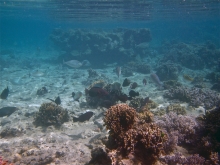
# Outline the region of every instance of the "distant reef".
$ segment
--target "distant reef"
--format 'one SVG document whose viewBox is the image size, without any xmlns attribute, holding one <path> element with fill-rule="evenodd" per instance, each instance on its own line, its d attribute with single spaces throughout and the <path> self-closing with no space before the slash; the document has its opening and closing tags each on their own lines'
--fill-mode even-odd
<svg viewBox="0 0 220 165">
<path fill-rule="evenodd" d="M 219 64 L 220 50 L 215 44 L 210 41 L 205 42 L 207 43 L 199 44 L 195 43 L 193 44 L 189 44 L 181 42 L 175 41 L 165 41 L 161 46 L 159 50 L 159 54 L 160 54 L 164 57 L 159 61 L 159 65 L 161 65 L 165 63 L 174 63 L 193 70 L 201 70 L 205 68 L 210 69 L 214 67 L 218 67 L 216 68 L 219 69 Z M 175 79 L 175 75 L 174 73 L 174 77 Z"/>
<path fill-rule="evenodd" d="M 86 59 L 90 61 L 97 66 L 98 65 L 102 65 L 105 63 L 114 63 L 116 58 L 118 62 L 119 61 L 126 62 L 130 61 L 137 56 L 143 57 L 149 50 L 148 44 L 152 39 L 150 30 L 146 28 L 136 29 L 129 29 L 119 28 L 111 31 L 95 30 L 71 29 L 70 30 L 54 29 L 50 36 L 50 38 L 54 44 L 54 46 L 62 52 L 57 60 L 61 61 L 64 57 L 66 60 L 75 58 L 73 59 L 81 60 Z"/>
</svg>

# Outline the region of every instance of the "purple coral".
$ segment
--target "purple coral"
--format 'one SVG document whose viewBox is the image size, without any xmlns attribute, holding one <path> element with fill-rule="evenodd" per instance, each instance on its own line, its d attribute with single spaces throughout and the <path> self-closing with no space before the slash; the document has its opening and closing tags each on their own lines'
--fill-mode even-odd
<svg viewBox="0 0 220 165">
<path fill-rule="evenodd" d="M 181 101 L 189 102 L 190 104 L 191 105 L 195 107 L 202 106 L 208 109 L 210 109 L 216 106 L 219 101 L 219 98 L 217 93 L 211 90 L 205 89 L 195 88 L 179 87 L 175 87 L 177 88 L 172 88 L 167 92 L 166 92 L 164 96 L 170 99 L 177 99 Z"/>
<path fill-rule="evenodd" d="M 156 122 L 156 124 L 165 129 L 169 134 L 169 136 L 176 137 L 177 137 L 178 143 L 179 144 L 184 143 L 188 143 L 193 144 L 194 141 L 196 137 L 196 131 L 200 128 L 198 123 L 197 122 L 193 117 L 189 116 L 178 115 L 175 113 L 171 112 L 171 113 L 164 115 L 161 118 L 160 116 Z"/>
<path fill-rule="evenodd" d="M 178 152 L 173 155 L 167 155 L 163 157 L 160 157 L 160 160 L 163 162 L 167 163 L 169 165 L 175 165 L 179 164 L 190 165 L 196 164 L 197 165 L 203 165 L 205 162 L 205 158 L 199 156 L 198 154 L 192 155 L 188 157 L 182 157 L 184 156 L 180 153 Z"/>
</svg>

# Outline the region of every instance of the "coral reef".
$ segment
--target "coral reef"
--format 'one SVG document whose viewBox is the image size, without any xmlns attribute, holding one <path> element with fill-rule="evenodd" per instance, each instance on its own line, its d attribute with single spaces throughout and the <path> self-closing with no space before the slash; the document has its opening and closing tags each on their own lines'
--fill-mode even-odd
<svg viewBox="0 0 220 165">
<path fill-rule="evenodd" d="M 51 103 L 44 103 L 40 106 L 39 111 L 40 112 L 37 112 L 34 120 L 34 124 L 38 126 L 39 125 L 43 126 L 47 126 L 51 125 L 60 126 L 65 122 L 67 122 L 69 118 L 67 110 L 64 109 L 60 106 L 55 105 L 57 104 Z"/>
<path fill-rule="evenodd" d="M 213 83 L 220 83 L 220 72 L 212 72 L 208 73 L 205 77 L 207 79 L 208 79 Z"/>
<path fill-rule="evenodd" d="M 98 147 L 99 148 L 96 148 L 91 151 L 91 155 L 92 159 L 90 160 L 89 164 L 96 164 L 105 165 L 103 164 L 107 165 L 111 165 L 111 160 L 107 154 L 102 148 Z"/>
<path fill-rule="evenodd" d="M 147 164 L 145 163 L 151 164 L 155 162 L 164 149 L 164 145 L 167 140 L 167 135 L 161 131 L 159 127 L 152 123 L 143 123 L 137 119 L 137 115 L 135 109 L 132 108 L 125 104 L 119 104 L 109 108 L 106 113 L 104 120 L 106 126 L 110 131 L 109 142 L 107 142 L 112 144 L 110 145 L 106 145 L 112 147 L 114 143 L 113 151 L 112 149 L 108 154 L 111 159 L 112 164 L 122 163 L 126 158 L 130 158 L 130 160 L 125 160 L 133 163 L 131 164 Z"/>
<path fill-rule="evenodd" d="M 179 82 L 175 80 L 167 80 L 169 81 L 164 81 L 163 84 L 164 89 L 169 89 L 182 86 L 183 85 Z"/>
<path fill-rule="evenodd" d="M 122 92 L 121 84 L 117 82 L 107 84 L 103 81 L 96 81 L 86 89 L 85 90 L 87 106 L 88 105 L 92 107 L 97 107 L 99 106 L 108 108 L 113 105 L 116 104 L 117 101 L 126 102 L 129 98 L 127 95 Z"/>
<path fill-rule="evenodd" d="M 114 136 L 118 136 L 122 134 L 133 126 L 137 117 L 136 115 L 136 111 L 134 108 L 127 106 L 129 105 L 123 104 L 116 104 L 118 105 L 111 106 L 107 111 L 104 118 L 104 122 L 106 126 L 106 128 L 110 130 L 110 134 Z"/>
<path fill-rule="evenodd" d="M 142 121 L 147 122 L 145 123 L 149 123 L 153 122 L 154 116 L 155 115 L 151 112 L 145 107 L 143 109 L 142 107 L 142 112 L 138 113 L 138 118 Z"/>
<path fill-rule="evenodd" d="M 220 54 L 220 50 L 215 48 L 211 49 L 208 43 L 202 44 L 189 44 L 178 42 L 168 43 L 170 42 L 164 42 L 161 48 L 160 53 L 164 54 L 163 59 L 162 57 L 161 63 L 165 63 L 169 61 L 173 63 L 179 64 L 190 69 L 199 70 L 197 69 L 211 68 L 216 65 L 216 58 L 217 60 Z"/>
<path fill-rule="evenodd" d="M 137 112 L 141 111 L 141 110 L 145 105 L 147 110 L 148 109 L 152 108 L 157 104 L 148 98 L 150 97 L 143 98 L 139 97 L 135 97 L 130 101 L 129 106 L 130 106 L 136 109 L 136 111 L 139 111 Z M 154 103 L 155 105 L 153 105 Z"/>
<path fill-rule="evenodd" d="M 194 118 L 189 116 L 177 115 L 176 113 L 172 112 L 171 112 L 167 114 L 157 118 L 159 119 L 155 121 L 156 124 L 167 131 L 169 135 L 172 135 L 178 137 L 178 144 L 190 144 L 192 145 L 195 141 L 197 137 L 196 130 L 197 132 L 200 128 L 200 127 L 198 123 Z"/>
<path fill-rule="evenodd" d="M 11 128 L 7 126 L 5 129 L 4 127 L 0 133 L 0 137 L 3 138 L 13 137 L 17 137 L 21 135 L 25 132 L 24 128 Z"/>
<path fill-rule="evenodd" d="M 169 165 L 185 164 L 188 165 L 204 165 L 205 161 L 205 158 L 201 157 L 197 154 L 186 157 L 185 157 L 180 153 L 178 152 L 173 155 L 168 155 L 161 157 L 160 158 L 161 161 Z"/>
<path fill-rule="evenodd" d="M 202 106 L 206 108 L 206 109 L 210 109 L 216 106 L 219 101 L 219 97 L 217 93 L 213 91 L 207 89 L 203 89 L 192 87 L 194 88 L 180 87 L 175 87 L 177 88 L 172 88 L 167 91 L 164 95 L 166 97 L 170 99 L 178 99 L 178 100 L 190 103 L 190 105 L 195 107 Z"/>
<path fill-rule="evenodd" d="M 181 104 L 172 104 L 168 106 L 167 107 L 166 112 L 168 113 L 171 112 L 175 112 L 177 115 L 182 114 L 180 115 L 185 115 L 186 113 L 186 108 L 185 107 L 180 105 Z"/>
<path fill-rule="evenodd" d="M 182 70 L 181 66 L 174 63 L 172 63 L 166 62 L 168 63 L 164 63 L 160 65 L 158 65 L 158 67 L 156 69 L 156 73 L 161 80 L 163 81 L 174 80 L 178 80 L 178 76 L 181 70 Z"/>
<path fill-rule="evenodd" d="M 216 108 L 216 109 L 209 111 L 208 111 L 204 117 L 203 121 L 205 133 L 204 132 L 204 137 L 206 137 L 206 141 L 208 142 L 209 146 L 210 148 L 211 146 L 212 151 L 216 152 L 220 152 L 220 130 L 219 126 L 220 124 L 220 108 Z M 208 149 L 208 146 L 207 147 Z"/>
<path fill-rule="evenodd" d="M 88 69 L 87 71 L 88 73 L 88 77 L 85 82 L 84 80 L 82 83 L 83 84 L 89 86 L 89 85 L 91 86 L 92 84 L 97 82 L 98 81 L 103 81 L 105 83 L 109 83 L 110 81 L 111 80 L 104 75 L 105 74 L 100 74 L 100 75 L 97 73 L 98 72 L 92 69 Z"/>
<path fill-rule="evenodd" d="M 149 49 L 147 43 L 151 41 L 151 35 L 150 30 L 145 28 L 139 29 L 125 29 L 119 28 L 121 29 L 114 29 L 113 31 L 87 30 L 77 29 L 75 30 L 71 29 L 67 31 L 59 29 L 55 29 L 50 36 L 50 39 L 54 42 L 55 47 L 65 52 L 59 59 L 65 58 L 66 59 L 70 59 L 73 55 L 75 59 L 76 58 L 80 58 L 87 59 L 93 64 L 97 66 L 103 65 L 105 61 L 106 62 L 111 63 L 115 62 L 115 59 L 118 59 L 118 61 L 126 61 L 131 60 L 131 55 L 135 54 L 139 54 L 140 56 L 144 56 Z M 145 71 L 145 68 L 140 69 Z M 98 58 L 100 60 L 94 60 Z M 101 64 L 100 61 L 104 61 Z"/>
</svg>

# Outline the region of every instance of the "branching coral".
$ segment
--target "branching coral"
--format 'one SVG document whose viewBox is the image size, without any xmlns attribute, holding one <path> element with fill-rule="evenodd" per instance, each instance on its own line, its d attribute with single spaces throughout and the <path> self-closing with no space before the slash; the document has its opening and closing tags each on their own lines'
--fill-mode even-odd
<svg viewBox="0 0 220 165">
<path fill-rule="evenodd" d="M 53 103 L 43 103 L 39 109 L 39 112 L 36 114 L 34 123 L 37 125 L 41 125 L 46 126 L 52 125 L 59 126 L 63 124 L 63 123 L 68 121 L 68 114 L 67 110 L 63 109 L 62 107 L 58 106 Z"/>
<path fill-rule="evenodd" d="M 104 120 L 106 127 L 110 130 L 110 134 L 109 139 L 111 140 L 113 139 L 116 144 L 115 151 L 117 154 L 110 155 L 112 162 L 121 162 L 122 160 L 130 155 L 135 163 L 139 162 L 144 164 L 151 163 L 155 162 L 158 157 L 163 151 L 164 144 L 167 140 L 167 135 L 161 131 L 159 127 L 154 124 L 143 123 L 137 119 L 137 115 L 134 109 L 125 104 L 117 104 L 119 105 L 112 106 L 106 113 Z"/>
<path fill-rule="evenodd" d="M 214 107 L 215 107 L 219 100 L 219 97 L 217 93 L 213 91 L 209 90 L 205 90 L 198 88 L 197 88 L 178 87 L 175 88 L 171 88 L 168 92 L 166 92 L 164 96 L 171 99 L 177 99 L 181 101 L 189 102 L 190 104 L 191 105 L 196 107 L 200 106 L 204 106 L 205 108 L 210 109 Z"/>
<path fill-rule="evenodd" d="M 173 104 L 168 106 L 166 111 L 168 112 L 166 113 L 173 112 L 174 112 L 178 114 L 179 116 L 179 114 L 184 115 L 186 114 L 186 110 L 184 106 L 182 106 L 179 104 Z"/>
<path fill-rule="evenodd" d="M 171 112 L 171 113 L 165 115 L 159 118 L 156 122 L 160 127 L 165 129 L 168 133 L 178 137 L 178 143 L 181 144 L 181 143 L 188 144 L 188 143 L 193 144 L 194 141 L 196 137 L 196 130 L 200 129 L 199 128 L 199 125 L 193 117 L 188 116 L 178 115 L 175 113 Z"/>
<path fill-rule="evenodd" d="M 109 129 L 111 134 L 114 135 L 119 135 L 131 128 L 135 122 L 136 118 L 136 112 L 134 108 L 132 108 L 125 104 L 118 104 L 109 108 L 105 115 L 104 120 L 105 126 L 106 124 L 107 129 Z"/>
<path fill-rule="evenodd" d="M 123 149 L 127 154 L 131 152 L 135 155 L 136 159 L 144 163 L 155 162 L 158 156 L 162 153 L 163 149 L 163 145 L 167 140 L 167 135 L 163 133 L 159 127 L 154 124 L 148 124 L 146 123 L 141 125 L 137 124 L 133 128 L 128 130 L 125 134 L 123 140 L 124 140 L 124 144 Z"/>
</svg>

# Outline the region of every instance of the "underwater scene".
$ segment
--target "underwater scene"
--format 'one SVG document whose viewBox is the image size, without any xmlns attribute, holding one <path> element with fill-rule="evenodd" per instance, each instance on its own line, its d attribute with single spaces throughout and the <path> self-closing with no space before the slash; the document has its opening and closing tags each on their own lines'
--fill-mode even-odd
<svg viewBox="0 0 220 165">
<path fill-rule="evenodd" d="M 220 34 L 220 0 L 214 0 L 60 0 L 0 0 L 0 165 L 220 165 Z"/>
</svg>

